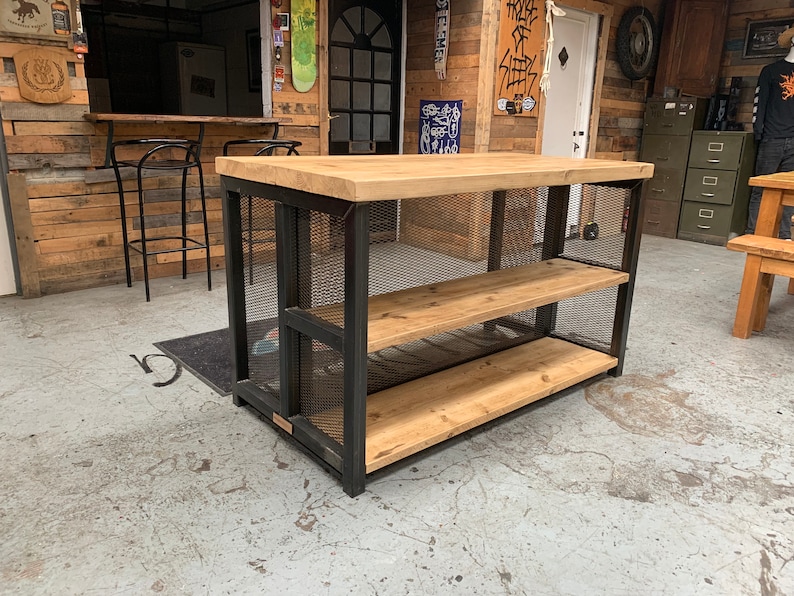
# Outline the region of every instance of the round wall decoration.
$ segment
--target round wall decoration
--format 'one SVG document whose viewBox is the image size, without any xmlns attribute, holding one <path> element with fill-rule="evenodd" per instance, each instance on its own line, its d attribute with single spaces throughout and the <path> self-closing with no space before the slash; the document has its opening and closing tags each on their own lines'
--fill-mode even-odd
<svg viewBox="0 0 794 596">
<path fill-rule="evenodd" d="M 658 52 L 659 34 L 653 15 L 646 7 L 636 6 L 627 10 L 622 17 L 618 27 L 616 39 L 616 47 L 618 62 L 624 75 L 631 80 L 638 80 L 647 76 L 655 64 Z"/>
</svg>

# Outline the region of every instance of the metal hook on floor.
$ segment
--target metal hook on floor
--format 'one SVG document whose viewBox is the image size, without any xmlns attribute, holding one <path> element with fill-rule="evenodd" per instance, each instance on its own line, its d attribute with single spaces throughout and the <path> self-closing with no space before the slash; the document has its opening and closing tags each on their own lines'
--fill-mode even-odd
<svg viewBox="0 0 794 596">
<path fill-rule="evenodd" d="M 171 384 L 180 378 L 182 371 L 182 365 L 170 356 L 165 354 L 149 354 L 140 359 L 134 354 L 129 355 L 139 364 L 146 374 L 154 372 L 148 364 L 148 359 L 151 357 L 162 357 L 167 358 L 175 365 L 175 371 L 172 377 L 166 381 L 153 383 L 153 386 L 158 387 L 163 387 Z"/>
</svg>

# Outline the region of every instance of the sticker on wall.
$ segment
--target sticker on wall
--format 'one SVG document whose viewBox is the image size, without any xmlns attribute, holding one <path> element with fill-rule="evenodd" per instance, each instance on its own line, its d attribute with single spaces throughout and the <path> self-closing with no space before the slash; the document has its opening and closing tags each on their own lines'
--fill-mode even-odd
<svg viewBox="0 0 794 596">
<path fill-rule="evenodd" d="M 460 153 L 460 124 L 463 100 L 446 101 L 442 100 L 420 100 L 419 139 L 419 154 L 435 154 Z"/>
<path fill-rule="evenodd" d="M 282 65 L 276 65 L 274 71 L 274 82 L 279 83 L 283 83 L 285 80 L 285 67 Z"/>
<path fill-rule="evenodd" d="M 274 29 L 278 29 L 281 31 L 289 31 L 290 27 L 290 13 L 278 13 L 274 19 L 273 25 Z"/>
<path fill-rule="evenodd" d="M 435 40 L 434 57 L 435 71 L 438 79 L 443 81 L 446 77 L 446 66 L 448 50 L 448 35 L 450 4 L 450 0 L 436 0 L 435 21 Z"/>
<path fill-rule="evenodd" d="M 194 95 L 198 95 L 211 98 L 215 98 L 216 83 L 215 79 L 194 74 L 191 76 L 190 83 L 190 93 Z"/>
</svg>

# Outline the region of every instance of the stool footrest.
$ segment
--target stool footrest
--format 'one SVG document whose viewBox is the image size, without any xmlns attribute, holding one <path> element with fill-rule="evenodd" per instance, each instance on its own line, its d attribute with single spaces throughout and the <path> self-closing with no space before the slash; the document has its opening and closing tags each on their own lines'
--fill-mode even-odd
<svg viewBox="0 0 794 596">
<path fill-rule="evenodd" d="M 794 261 L 794 242 L 788 240 L 748 234 L 747 235 L 739 236 L 729 241 L 725 247 L 731 250 L 756 255 L 766 258 L 770 258 L 788 261 Z"/>
<path fill-rule="evenodd" d="M 155 237 L 146 239 L 147 245 L 154 242 L 168 240 L 175 240 L 179 241 L 190 242 L 194 244 L 193 246 L 180 247 L 156 250 L 152 250 L 147 246 L 146 252 L 148 255 L 157 254 L 165 254 L 173 252 L 180 252 L 193 250 L 206 249 L 207 245 L 204 243 L 189 237 L 175 236 L 168 236 L 166 237 Z M 143 243 L 140 239 L 128 241 L 128 247 L 143 255 L 142 249 L 137 244 Z"/>
</svg>

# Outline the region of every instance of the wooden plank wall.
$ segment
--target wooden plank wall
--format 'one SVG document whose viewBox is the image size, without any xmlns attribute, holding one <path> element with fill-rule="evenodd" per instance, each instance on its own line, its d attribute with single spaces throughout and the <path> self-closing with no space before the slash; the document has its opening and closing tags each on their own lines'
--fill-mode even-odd
<svg viewBox="0 0 794 596">
<path fill-rule="evenodd" d="M 746 131 L 752 131 L 752 111 L 755 87 L 762 67 L 780 58 L 764 58 L 742 59 L 742 53 L 748 21 L 789 18 L 794 24 L 794 0 L 733 0 L 730 4 L 730 10 L 725 44 L 720 71 L 720 92 L 725 93 L 729 91 L 732 77 L 741 77 L 742 81 L 739 106 L 737 112 L 737 121 L 743 124 Z"/>
<path fill-rule="evenodd" d="M 300 154 L 316 155 L 320 153 L 319 123 L 319 81 L 320 75 L 318 71 L 318 80 L 312 88 L 306 93 L 297 92 L 291 83 L 291 72 L 290 31 L 283 31 L 284 43 L 280 64 L 285 67 L 285 80 L 280 91 L 274 90 L 272 94 L 273 106 L 273 116 L 289 120 L 287 124 L 283 125 L 280 138 L 300 141 L 303 145 L 299 148 Z M 271 5 L 271 23 L 278 13 L 290 12 L 290 0 L 282 0 L 279 8 Z M 325 9 L 324 2 L 320 1 L 318 5 L 318 10 Z M 270 72 L 273 72 L 276 62 L 273 56 Z M 263 44 L 269 35 L 263 34 Z M 319 26 L 317 32 L 318 38 L 320 34 Z"/>
<path fill-rule="evenodd" d="M 446 80 L 438 81 L 434 68 L 433 52 L 435 45 L 435 3 L 427 0 L 407 0 L 408 21 L 405 84 L 405 116 L 403 153 L 414 154 L 418 152 L 419 110 L 420 100 L 444 99 L 449 100 L 463 100 L 461 135 L 461 152 L 473 152 L 474 148 L 478 90 L 478 81 L 482 16 L 482 0 L 456 0 L 451 3 Z"/>
<path fill-rule="evenodd" d="M 36 262 L 21 264 L 34 274 L 26 295 L 46 294 L 121 282 L 124 276 L 117 194 L 114 181 L 86 174 L 103 165 L 106 125 L 91 125 L 82 118 L 89 109 L 83 64 L 65 47 L 74 97 L 67 102 L 55 105 L 31 104 L 20 99 L 13 67 L 13 55 L 28 44 L 0 39 L 0 58 L 4 59 L 0 79 L 0 106 L 12 173 L 25 175 L 29 210 L 18 215 L 27 219 L 19 228 L 31 231 L 34 243 L 21 253 L 35 255 Z M 416 154 L 418 142 L 418 111 L 420 99 L 463 99 L 462 152 L 474 152 L 476 135 L 479 148 L 494 151 L 535 150 L 537 120 L 496 115 L 486 122 L 476 122 L 478 93 L 492 91 L 479 89 L 481 60 L 489 61 L 489 52 L 481 52 L 484 5 L 486 10 L 487 31 L 493 31 L 494 0 L 457 0 L 452 3 L 447 79 L 438 82 L 433 67 L 434 27 L 434 2 L 430 0 L 406 0 L 408 18 L 404 140 L 403 152 Z M 637 159 L 649 79 L 631 82 L 621 72 L 615 56 L 615 35 L 622 15 L 635 0 L 605 0 L 615 8 L 610 26 L 596 143 L 597 158 Z M 281 91 L 273 93 L 274 116 L 291 119 L 279 136 L 302 141 L 301 153 L 318 154 L 322 150 L 319 134 L 320 82 L 308 93 L 296 93 L 289 81 L 289 36 L 287 32 L 282 57 L 288 75 Z M 722 75 L 728 82 L 731 76 L 744 76 L 748 92 L 765 61 L 742 61 L 740 55 L 746 21 L 792 15 L 794 0 L 788 0 L 786 8 L 771 0 L 733 1 Z M 213 267 L 223 267 L 223 252 L 220 203 L 214 161 L 226 139 L 262 136 L 262 129 L 209 125 L 202 157 L 211 198 L 209 221 L 211 226 Z M 177 126 L 118 125 L 119 138 L 159 134 L 194 136 L 195 130 Z M 176 255 L 163 255 L 151 269 L 152 276 L 177 275 Z M 179 178 L 165 177 L 145 181 L 147 190 L 174 194 Z M 167 229 L 178 213 L 174 201 L 161 201 L 155 211 Z M 662 0 L 646 0 L 645 4 L 660 21 Z M 740 114 L 749 121 L 750 93 L 744 99 Z M 200 270 L 202 254 L 191 252 L 193 268 Z M 289 12 L 289 1 L 285 0 L 271 12 Z M 131 205 L 130 228 L 135 229 L 135 207 Z M 318 0 L 318 10 L 326 10 L 328 0 Z M 134 273 L 140 278 L 140 260 Z M 195 187 L 197 180 L 194 175 L 189 182 Z M 475 213 L 480 206 L 470 205 Z"/>
<path fill-rule="evenodd" d="M 124 282 L 125 277 L 117 185 L 111 171 L 100 171 L 104 163 L 107 125 L 86 123 L 83 116 L 89 109 L 83 65 L 67 48 L 54 48 L 64 53 L 69 67 L 73 98 L 65 103 L 48 105 L 30 103 L 20 98 L 12 58 L 15 53 L 30 45 L 0 42 L 0 56 L 3 60 L 3 71 L 0 75 L 0 104 L 10 171 L 13 176 L 25 175 L 26 210 L 17 198 L 13 214 L 15 231 L 28 230 L 32 239 L 32 247 L 27 236 L 17 241 L 26 243 L 19 252 L 21 271 L 31 272 L 22 283 L 24 296 L 36 296 Z M 272 135 L 272 128 L 222 125 L 207 125 L 202 153 L 213 269 L 224 268 L 224 256 L 219 178 L 215 173 L 214 158 L 221 154 L 224 142 L 231 139 L 260 137 Z M 146 179 L 144 185 L 154 204 L 147 211 L 150 235 L 179 234 L 179 175 Z M 117 124 L 115 139 L 168 136 L 192 138 L 198 135 L 198 125 Z M 150 261 L 150 277 L 178 275 L 180 271 L 179 254 L 160 255 Z M 192 172 L 188 181 L 191 189 L 189 234 L 203 234 L 199 216 L 200 203 L 197 199 L 198 175 Z M 139 223 L 136 194 L 126 192 L 130 238 L 137 238 Z M 189 271 L 204 270 L 203 251 L 190 251 Z M 142 279 L 141 256 L 133 256 L 133 279 Z M 288 131 L 298 137 L 310 127 L 291 126 Z M 316 152 L 316 141 L 305 145 L 307 153 Z M 134 189 L 133 181 L 126 181 L 125 190 Z"/>
<path fill-rule="evenodd" d="M 437 81 L 433 67 L 432 52 L 434 44 L 434 3 L 423 0 L 408 0 L 409 21 L 406 77 L 404 153 L 416 153 L 418 140 L 418 112 L 420 99 L 463 99 L 462 136 L 462 152 L 473 151 L 477 101 L 483 0 L 458 0 L 452 3 L 447 81 Z M 611 20 L 596 144 L 596 157 L 633 160 L 638 158 L 646 97 L 649 91 L 649 79 L 631 81 L 622 74 L 616 58 L 615 40 L 620 18 L 626 10 L 636 4 L 633 0 L 604 0 L 616 10 Z M 494 115 L 490 122 L 488 145 L 489 151 L 535 151 L 538 119 L 499 115 Z M 661 0 L 648 0 L 644 4 L 659 20 L 661 16 Z"/>
<path fill-rule="evenodd" d="M 599 158 L 625 160 L 638 160 L 640 141 L 642 133 L 646 99 L 652 87 L 650 77 L 635 81 L 631 81 L 623 74 L 617 61 L 616 46 L 617 31 L 621 18 L 627 9 L 638 4 L 632 0 L 606 0 L 605 4 L 610 4 L 615 8 L 611 21 L 602 92 L 600 102 L 600 113 L 595 156 Z M 650 10 L 659 24 L 662 18 L 661 0 L 646 0 L 642 5 Z"/>
</svg>

